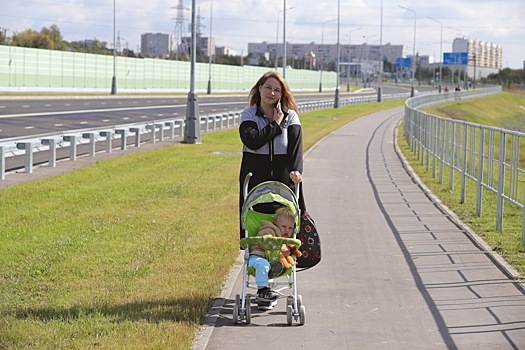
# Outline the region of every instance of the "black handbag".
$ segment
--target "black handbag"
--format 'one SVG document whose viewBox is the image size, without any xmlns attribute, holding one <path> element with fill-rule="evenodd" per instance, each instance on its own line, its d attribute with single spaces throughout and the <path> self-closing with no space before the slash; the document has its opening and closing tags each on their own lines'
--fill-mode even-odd
<svg viewBox="0 0 525 350">
<path fill-rule="evenodd" d="M 303 255 L 297 258 L 297 269 L 308 269 L 318 264 L 321 259 L 321 244 L 319 235 L 313 219 L 308 212 L 304 211 L 301 216 L 300 229 L 297 237 L 301 242 L 301 246 L 299 249 Z"/>
</svg>

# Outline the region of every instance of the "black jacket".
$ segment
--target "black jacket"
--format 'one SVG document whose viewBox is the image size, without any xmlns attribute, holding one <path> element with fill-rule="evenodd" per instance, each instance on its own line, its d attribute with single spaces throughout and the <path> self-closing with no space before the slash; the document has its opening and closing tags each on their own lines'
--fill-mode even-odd
<svg viewBox="0 0 525 350">
<path fill-rule="evenodd" d="M 249 183 L 248 190 L 262 182 L 272 180 L 280 181 L 295 191 L 295 185 L 289 176 L 290 171 L 296 170 L 303 174 L 302 130 L 299 118 L 294 110 L 284 111 L 284 118 L 280 126 L 274 122 L 270 123 L 258 107 L 255 105 L 244 110 L 241 117 L 241 123 L 239 129 L 241 139 L 243 143 L 243 154 L 239 178 L 240 188 L 240 208 L 242 208 L 243 200 L 243 186 L 246 175 L 251 171 L 253 175 Z M 255 210 L 268 213 L 274 213 L 276 206 L 261 206 Z M 299 197 L 299 205 L 302 211 L 306 210 L 301 185 Z"/>
</svg>

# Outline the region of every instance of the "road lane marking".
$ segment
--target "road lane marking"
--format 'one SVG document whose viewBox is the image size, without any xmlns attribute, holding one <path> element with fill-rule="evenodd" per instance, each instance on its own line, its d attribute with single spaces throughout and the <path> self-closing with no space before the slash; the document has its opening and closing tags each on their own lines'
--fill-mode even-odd
<svg viewBox="0 0 525 350">
<path fill-rule="evenodd" d="M 165 109 L 174 108 L 187 107 L 187 104 L 181 104 L 179 105 L 168 105 L 156 106 L 134 107 L 121 107 L 117 108 L 97 109 L 86 110 L 68 111 L 45 112 L 35 113 L 28 113 L 18 114 L 4 115 L 0 116 L 0 119 L 14 118 L 25 117 L 40 116 L 59 115 L 97 113 L 103 113 L 119 111 L 147 110 L 158 109 Z M 215 103 L 200 103 L 199 105 L 200 107 L 211 106 L 215 106 L 223 104 L 231 106 L 234 105 L 241 105 L 245 106 L 245 102 L 227 102 L 219 103 L 213 102 Z"/>
</svg>

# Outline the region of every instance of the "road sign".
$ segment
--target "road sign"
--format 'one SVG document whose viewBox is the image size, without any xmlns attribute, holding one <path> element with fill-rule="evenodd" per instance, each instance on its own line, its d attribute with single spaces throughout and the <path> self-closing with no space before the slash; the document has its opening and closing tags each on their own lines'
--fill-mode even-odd
<svg viewBox="0 0 525 350">
<path fill-rule="evenodd" d="M 466 52 L 453 52 L 449 53 L 443 53 L 443 64 L 448 65 L 467 65 L 468 63 L 468 53 Z"/>
<path fill-rule="evenodd" d="M 397 58 L 396 61 L 396 66 L 401 67 L 411 67 L 412 62 L 411 58 Z"/>
</svg>

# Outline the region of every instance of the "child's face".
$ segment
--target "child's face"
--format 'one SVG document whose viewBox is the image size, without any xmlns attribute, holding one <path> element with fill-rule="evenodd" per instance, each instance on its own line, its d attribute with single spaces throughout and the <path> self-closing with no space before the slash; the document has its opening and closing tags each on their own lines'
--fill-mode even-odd
<svg viewBox="0 0 525 350">
<path fill-rule="evenodd" d="M 277 218 L 275 224 L 280 230 L 282 237 L 288 238 L 292 236 L 293 231 L 294 227 L 294 221 L 289 218 L 282 216 Z"/>
</svg>

